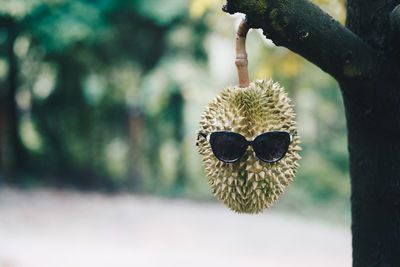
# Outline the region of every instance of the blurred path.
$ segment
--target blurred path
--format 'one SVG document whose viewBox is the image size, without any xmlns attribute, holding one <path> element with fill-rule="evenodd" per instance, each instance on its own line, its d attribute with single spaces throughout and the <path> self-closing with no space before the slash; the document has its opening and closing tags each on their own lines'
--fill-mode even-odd
<svg viewBox="0 0 400 267">
<path fill-rule="evenodd" d="M 24 192 L 2 189 L 0 193 L 0 267 L 134 267 L 198 267 L 239 267 L 255 266 L 280 267 L 351 267 L 351 240 L 349 228 L 328 225 L 274 212 L 267 212 L 261 215 L 252 216 L 235 214 L 220 204 L 212 203 L 198 203 L 185 200 L 168 200 L 159 198 L 127 195 L 119 196 L 107 196 L 96 194 L 82 194 L 70 192 L 44 191 Z"/>
</svg>

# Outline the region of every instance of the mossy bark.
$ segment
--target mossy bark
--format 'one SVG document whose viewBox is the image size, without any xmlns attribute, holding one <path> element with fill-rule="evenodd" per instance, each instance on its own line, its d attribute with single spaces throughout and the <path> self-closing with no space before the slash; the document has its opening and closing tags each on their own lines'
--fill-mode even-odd
<svg viewBox="0 0 400 267">
<path fill-rule="evenodd" d="M 304 57 L 334 77 L 340 85 L 345 105 L 348 133 L 348 146 L 350 157 L 350 170 L 352 190 L 352 199 L 353 267 L 383 266 L 392 267 L 400 267 L 400 51 L 400 34 L 397 28 L 397 14 L 392 12 L 400 4 L 400 0 L 348 0 L 347 6 L 348 14 L 346 28 L 308 0 L 228 0 L 224 8 L 229 13 L 241 12 L 246 14 L 248 22 L 255 28 L 262 28 L 266 37 L 271 39 L 276 45 L 284 46 Z M 264 8 L 257 9 L 258 5 Z"/>
</svg>

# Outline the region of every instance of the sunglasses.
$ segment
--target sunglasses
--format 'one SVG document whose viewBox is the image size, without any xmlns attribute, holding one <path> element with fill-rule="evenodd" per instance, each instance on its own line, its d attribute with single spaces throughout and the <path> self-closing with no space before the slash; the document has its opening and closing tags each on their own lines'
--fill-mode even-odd
<svg viewBox="0 0 400 267">
<path fill-rule="evenodd" d="M 284 157 L 294 136 L 296 131 L 291 134 L 284 131 L 271 131 L 260 134 L 254 140 L 250 141 L 246 140 L 246 138 L 240 134 L 229 131 L 215 131 L 209 135 L 199 132 L 198 140 L 201 135 L 210 143 L 214 156 L 221 161 L 227 163 L 233 163 L 238 161 L 245 153 L 249 145 L 252 146 L 257 157 L 261 160 L 268 163 L 273 163 L 278 161 Z"/>
</svg>

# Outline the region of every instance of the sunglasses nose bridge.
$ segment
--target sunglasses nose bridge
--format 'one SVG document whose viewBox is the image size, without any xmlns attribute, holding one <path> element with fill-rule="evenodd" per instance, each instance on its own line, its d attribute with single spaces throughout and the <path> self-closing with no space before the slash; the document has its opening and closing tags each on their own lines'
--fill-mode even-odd
<svg viewBox="0 0 400 267">
<path fill-rule="evenodd" d="M 251 149 L 253 153 L 254 152 L 255 152 L 254 148 L 253 144 L 254 146 L 254 140 L 250 140 L 252 141 L 247 141 L 247 145 L 248 145 L 247 149 Z"/>
<path fill-rule="evenodd" d="M 247 162 L 248 159 L 251 159 L 254 155 L 255 157 L 255 151 L 253 146 L 253 142 L 251 141 L 247 141 L 247 147 L 244 154 Z"/>
</svg>

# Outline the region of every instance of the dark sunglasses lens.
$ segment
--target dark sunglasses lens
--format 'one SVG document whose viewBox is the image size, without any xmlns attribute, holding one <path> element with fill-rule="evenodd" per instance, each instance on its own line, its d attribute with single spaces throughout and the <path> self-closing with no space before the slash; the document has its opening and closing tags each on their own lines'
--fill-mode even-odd
<svg viewBox="0 0 400 267">
<path fill-rule="evenodd" d="M 288 149 L 290 142 L 290 135 L 286 132 L 269 132 L 260 135 L 255 139 L 253 143 L 253 147 L 255 151 L 257 156 L 262 160 L 266 162 L 275 162 L 281 159 L 286 153 Z"/>
<path fill-rule="evenodd" d="M 242 156 L 246 150 L 247 146 L 247 142 L 245 138 L 239 134 L 231 132 L 213 132 L 210 137 L 210 142 L 214 155 L 220 160 L 227 162 L 233 162 L 239 160 Z"/>
</svg>

